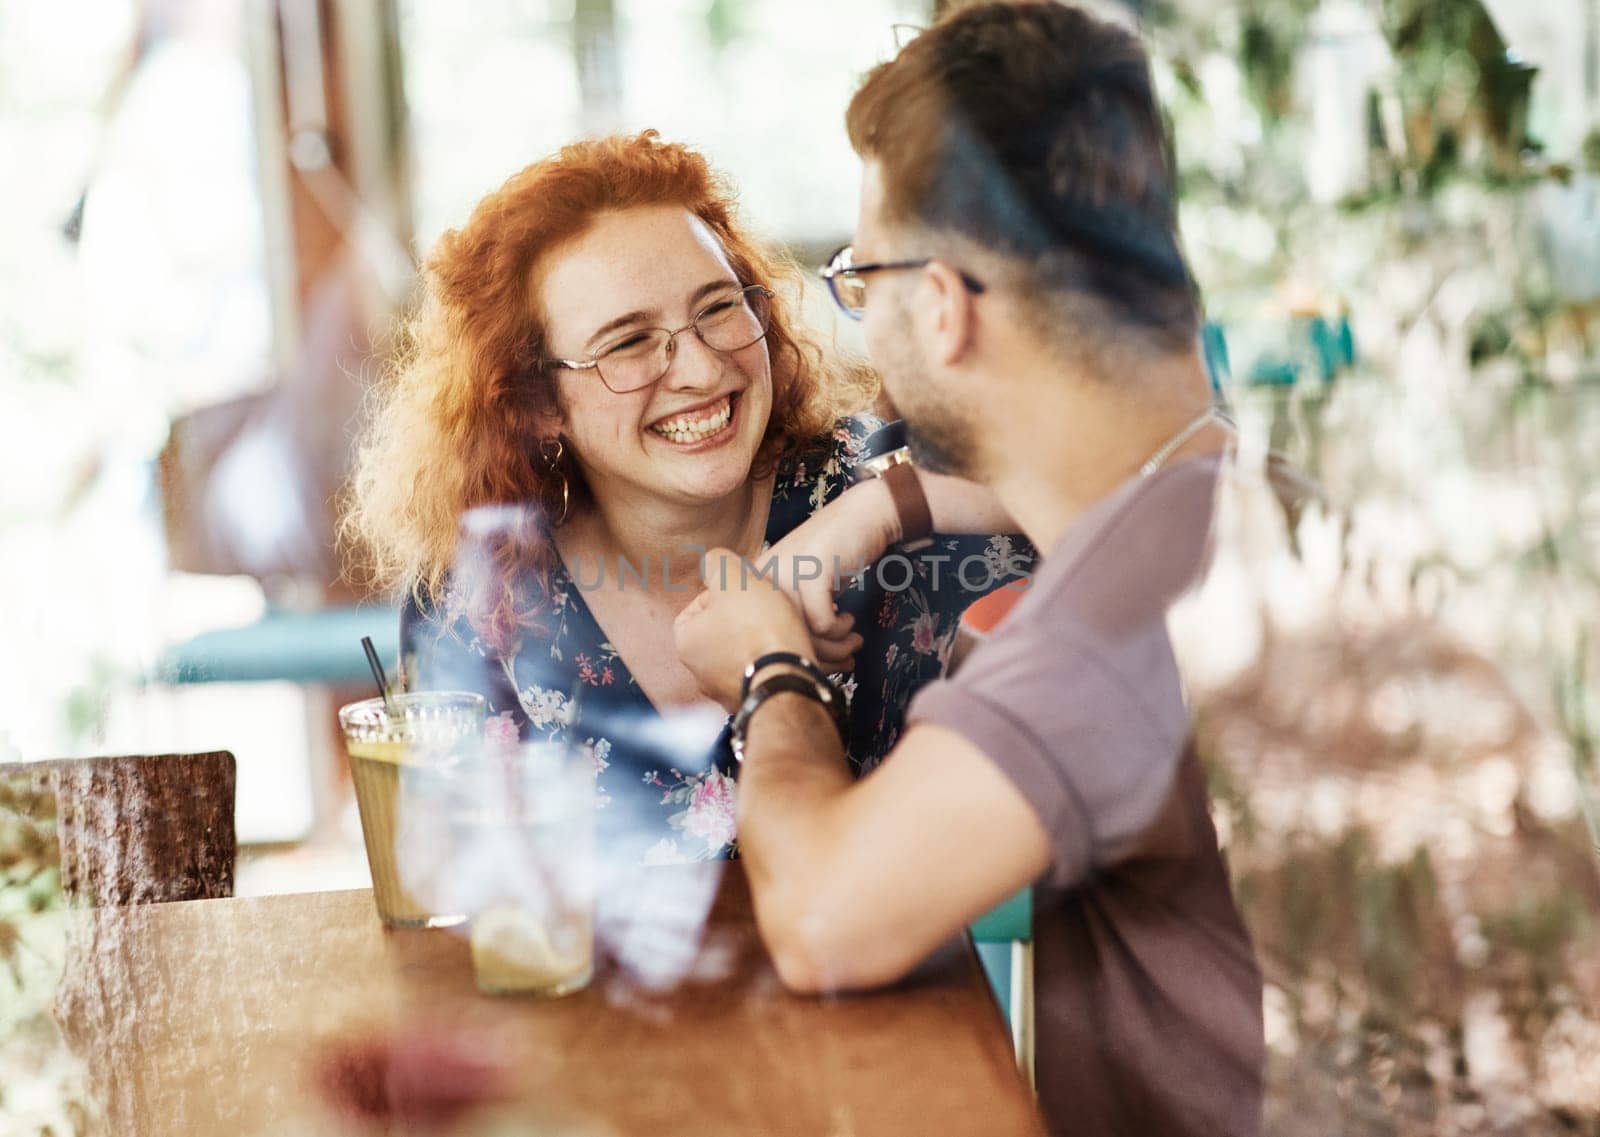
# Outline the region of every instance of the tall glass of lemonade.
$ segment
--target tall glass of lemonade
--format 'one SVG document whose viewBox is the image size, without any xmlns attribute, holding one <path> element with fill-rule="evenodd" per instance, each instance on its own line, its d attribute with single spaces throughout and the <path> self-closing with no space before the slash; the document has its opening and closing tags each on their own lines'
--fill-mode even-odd
<svg viewBox="0 0 1600 1137">
<path fill-rule="evenodd" d="M 385 924 L 408 927 L 438 927 L 463 923 L 465 913 L 434 911 L 406 888 L 395 845 L 408 808 L 421 808 L 438 794 L 432 789 L 480 747 L 487 703 L 475 693 L 442 691 L 395 695 L 387 701 L 377 698 L 345 706 L 339 711 L 362 828 L 378 914 Z"/>
</svg>

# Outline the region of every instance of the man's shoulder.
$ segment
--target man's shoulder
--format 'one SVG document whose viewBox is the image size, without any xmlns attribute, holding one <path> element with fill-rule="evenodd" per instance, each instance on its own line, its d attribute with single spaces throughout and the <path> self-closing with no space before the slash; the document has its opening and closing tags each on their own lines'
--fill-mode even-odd
<svg viewBox="0 0 1600 1137">
<path fill-rule="evenodd" d="M 955 676 L 929 685 L 918 695 L 909 712 L 910 722 L 939 726 L 960 734 L 1006 776 L 1035 811 L 1053 844 L 1053 879 L 1065 888 L 1081 880 L 1150 821 L 1166 798 L 1187 731 L 1187 717 L 1168 643 L 1157 633 L 1142 643 L 1108 643 L 1061 604 L 1038 603 L 1032 612 L 1020 605 L 975 649 Z"/>
<path fill-rule="evenodd" d="M 1120 657 L 1129 646 L 1138 647 L 1164 626 L 1166 613 L 1175 601 L 1199 582 L 1210 558 L 1218 483 L 1215 462 L 1196 460 L 1161 476 L 1128 484 L 1089 510 L 1036 564 L 1027 595 L 992 633 L 1016 636 L 1019 644 L 1042 640 L 1066 648 L 1092 650 L 1111 660 Z"/>
<path fill-rule="evenodd" d="M 980 640 L 951 682 L 973 689 L 1002 704 L 1026 701 L 1055 690 L 1063 700 L 1076 703 L 1084 692 L 1097 693 L 1084 709 L 1106 708 L 1101 695 L 1137 693 L 1140 678 L 1128 676 L 1155 628 L 1146 628 L 1124 639 L 1105 635 L 1107 630 L 1085 616 L 1080 607 L 1058 591 L 1030 591 L 998 626 Z M 1063 704 L 1055 701 L 1050 708 L 1059 710 Z"/>
<path fill-rule="evenodd" d="M 1002 716 L 1035 738 L 1040 748 L 1061 756 L 1065 739 L 1115 738 L 1115 750 L 1154 744 L 1163 751 L 1186 732 L 1187 722 L 1178 670 L 1161 605 L 1107 612 L 1099 584 L 1084 590 L 1072 574 L 1049 575 L 1047 565 L 1012 611 L 973 648 L 956 674 L 927 688 L 913 709 L 912 718 Z M 1066 760 L 1086 760 L 1081 753 Z"/>
</svg>

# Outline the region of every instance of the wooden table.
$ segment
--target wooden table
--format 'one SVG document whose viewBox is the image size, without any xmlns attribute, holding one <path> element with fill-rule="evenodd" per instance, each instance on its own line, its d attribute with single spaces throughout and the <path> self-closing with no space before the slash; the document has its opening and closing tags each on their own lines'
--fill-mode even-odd
<svg viewBox="0 0 1600 1137">
<path fill-rule="evenodd" d="M 976 1135 L 1043 1134 L 1032 1100 L 1015 1066 L 1007 1034 L 970 947 L 955 943 L 895 990 L 823 1000 L 784 993 L 756 934 L 747 885 L 737 863 L 643 870 L 637 894 L 602 908 L 601 937 L 615 948 L 586 992 L 552 1001 L 483 997 L 474 988 L 467 944 L 457 932 L 382 930 L 367 890 L 165 904 L 74 913 L 60 1007 L 63 1028 L 91 1071 L 112 1132 L 119 1134 L 277 1135 L 356 1132 L 328 1110 L 312 1079 L 315 1058 L 331 1041 L 419 1023 L 481 1032 L 487 1046 L 513 1060 L 514 1114 L 530 1122 L 523 1132 L 666 1136 L 675 1134 Z"/>
</svg>

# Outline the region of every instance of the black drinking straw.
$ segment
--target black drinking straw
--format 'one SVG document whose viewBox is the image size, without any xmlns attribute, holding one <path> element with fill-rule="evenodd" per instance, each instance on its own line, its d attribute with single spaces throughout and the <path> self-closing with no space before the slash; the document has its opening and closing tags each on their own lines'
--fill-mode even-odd
<svg viewBox="0 0 1600 1137">
<path fill-rule="evenodd" d="M 389 717 L 394 718 L 397 714 L 379 657 L 370 636 L 363 636 L 361 642 L 378 689 Z"/>
</svg>

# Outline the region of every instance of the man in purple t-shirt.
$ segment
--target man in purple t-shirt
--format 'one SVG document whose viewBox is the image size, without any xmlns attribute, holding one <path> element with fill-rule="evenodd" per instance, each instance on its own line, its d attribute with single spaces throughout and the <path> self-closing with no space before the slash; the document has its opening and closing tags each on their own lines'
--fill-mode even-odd
<svg viewBox="0 0 1600 1137">
<path fill-rule="evenodd" d="M 824 272 L 842 308 L 861 320 L 887 392 L 905 418 L 914 466 L 985 483 L 1044 557 L 1029 592 L 952 678 L 930 685 L 911 703 L 908 732 L 877 770 L 855 783 L 841 757 L 829 682 L 804 661 L 810 643 L 804 611 L 720 550 L 707 556 L 706 589 L 678 620 L 678 648 L 708 694 L 732 708 L 741 754 L 740 841 L 762 933 L 785 983 L 800 991 L 840 990 L 892 982 L 982 912 L 1025 885 L 1034 888 L 1039 1099 L 1052 1130 L 1072 1134 L 1254 1134 L 1260 1127 L 1263 1050 L 1260 971 L 1233 901 L 1210 815 L 1166 623 L 1167 608 L 1202 572 L 1230 432 L 1214 412 L 1198 346 L 1198 302 L 1178 243 L 1172 166 L 1142 47 L 1134 35 L 1060 3 L 970 6 L 924 33 L 869 76 L 849 107 L 848 130 L 865 166 L 856 242 Z M 891 467 L 881 479 L 911 538 L 928 513 L 916 503 L 917 475 Z"/>
</svg>

